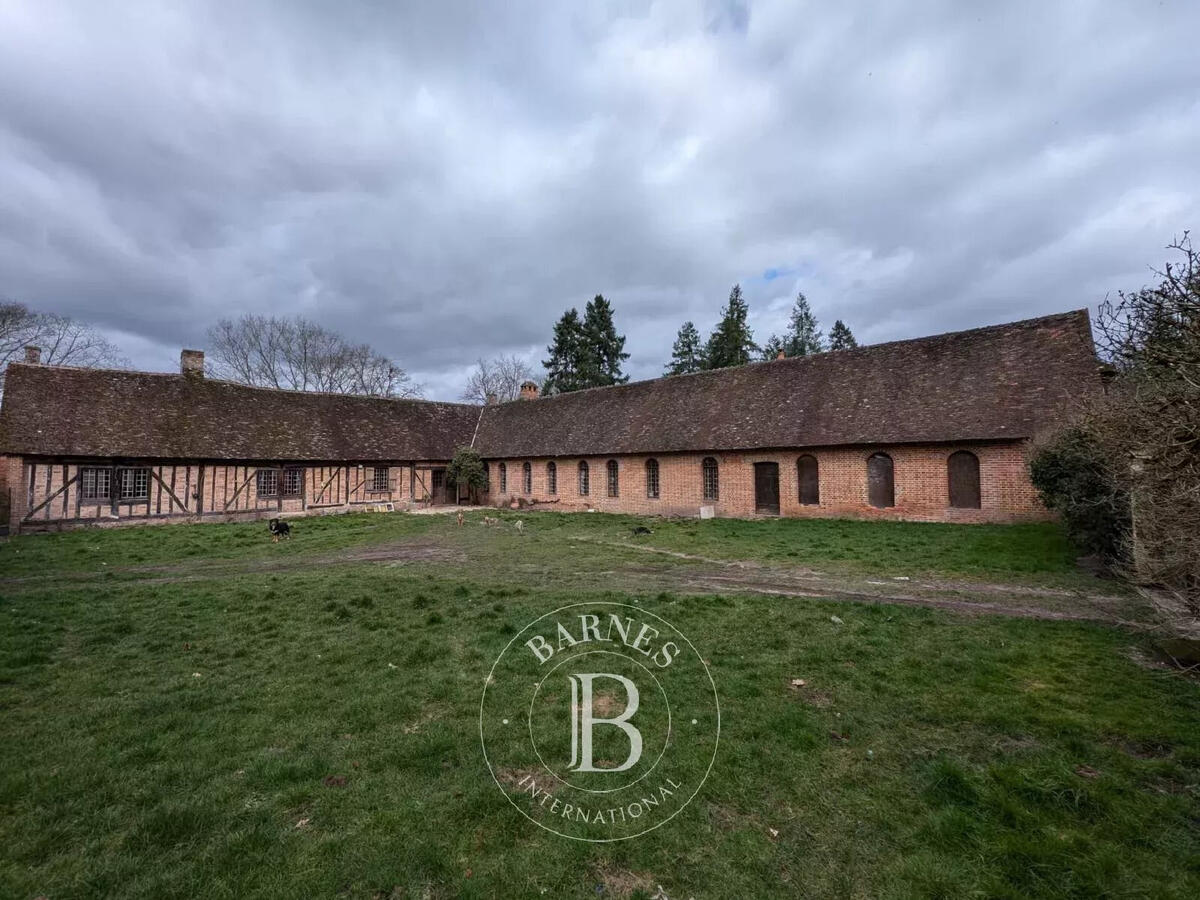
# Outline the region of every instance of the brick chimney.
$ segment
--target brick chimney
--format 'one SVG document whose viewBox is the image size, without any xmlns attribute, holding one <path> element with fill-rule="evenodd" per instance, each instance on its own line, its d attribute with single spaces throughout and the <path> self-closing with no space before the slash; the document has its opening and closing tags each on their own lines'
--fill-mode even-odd
<svg viewBox="0 0 1200 900">
<path fill-rule="evenodd" d="M 519 399 L 524 400 L 534 400 L 538 399 L 539 391 L 537 384 L 532 381 L 524 381 L 520 387 Z"/>
<path fill-rule="evenodd" d="M 200 350 L 183 349 L 181 352 L 180 363 L 181 374 L 189 377 L 198 378 L 204 378 L 204 352 Z"/>
<path fill-rule="evenodd" d="M 485 399 L 485 403 L 489 406 L 498 404 L 498 394 L 494 392 L 487 392 Z"/>
<path fill-rule="evenodd" d="M 785 351 L 780 349 L 777 353 L 776 360 L 781 360 L 785 358 Z"/>
<path fill-rule="evenodd" d="M 33 345 L 28 345 L 24 347 L 25 355 L 25 363 L 30 364 L 40 364 L 41 360 L 41 348 Z"/>
</svg>

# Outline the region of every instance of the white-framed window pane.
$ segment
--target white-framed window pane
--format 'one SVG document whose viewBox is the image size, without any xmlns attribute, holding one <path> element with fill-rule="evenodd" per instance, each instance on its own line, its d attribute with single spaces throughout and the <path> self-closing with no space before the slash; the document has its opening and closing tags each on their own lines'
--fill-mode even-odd
<svg viewBox="0 0 1200 900">
<path fill-rule="evenodd" d="M 385 492 L 389 490 L 389 467 L 375 467 L 373 471 L 373 477 L 372 490 L 378 492 Z"/>
</svg>

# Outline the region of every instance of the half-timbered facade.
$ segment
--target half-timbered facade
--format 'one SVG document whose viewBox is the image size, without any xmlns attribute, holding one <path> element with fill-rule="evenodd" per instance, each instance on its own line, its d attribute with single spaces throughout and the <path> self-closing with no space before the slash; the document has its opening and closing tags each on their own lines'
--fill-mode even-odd
<svg viewBox="0 0 1200 900">
<path fill-rule="evenodd" d="M 454 447 L 468 440 L 480 416 L 477 406 L 258 389 L 205 378 L 195 351 L 185 351 L 181 375 L 82 369 L 27 364 L 10 366 L 0 421 L 7 454 L 2 461 L 11 530 L 188 519 L 235 519 L 322 513 L 452 500 L 443 473 Z"/>
<path fill-rule="evenodd" d="M 488 503 L 672 515 L 854 516 L 970 522 L 1015 521 L 1048 517 L 1028 478 L 1026 451 L 1030 437 L 1061 420 L 1101 385 L 1086 310 L 1005 325 L 542 398 L 530 384 L 516 402 L 485 406 L 267 390 L 204 378 L 202 353 L 184 350 L 178 375 L 43 366 L 34 361 L 9 366 L 0 418 L 0 494 L 8 498 L 10 531 L 92 524 L 283 516 L 456 501 L 444 469 L 459 446 L 478 449 L 489 465 Z"/>
</svg>

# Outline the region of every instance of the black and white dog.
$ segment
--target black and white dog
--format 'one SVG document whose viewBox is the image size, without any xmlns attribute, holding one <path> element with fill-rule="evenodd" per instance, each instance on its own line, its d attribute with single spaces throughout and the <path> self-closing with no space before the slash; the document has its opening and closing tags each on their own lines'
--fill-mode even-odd
<svg viewBox="0 0 1200 900">
<path fill-rule="evenodd" d="M 277 518 L 269 520 L 268 529 L 272 537 L 272 542 L 277 543 L 281 538 L 290 540 L 290 527 L 288 523 Z"/>
</svg>

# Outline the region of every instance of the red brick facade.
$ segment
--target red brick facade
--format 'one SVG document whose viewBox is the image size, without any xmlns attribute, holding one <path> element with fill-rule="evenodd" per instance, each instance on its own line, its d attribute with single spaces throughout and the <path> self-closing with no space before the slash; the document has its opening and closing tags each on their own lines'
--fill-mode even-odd
<svg viewBox="0 0 1200 900">
<path fill-rule="evenodd" d="M 446 484 L 446 462 L 461 447 L 475 448 L 492 466 L 488 503 L 534 502 L 561 509 L 692 516 L 844 516 L 962 522 L 1003 522 L 1048 518 L 1029 480 L 1024 450 L 1030 437 L 1066 419 L 1100 383 L 1087 312 L 1082 310 L 999 326 L 538 398 L 534 384 L 523 385 L 521 401 L 482 406 L 258 388 L 204 378 L 201 351 L 183 350 L 179 375 L 11 363 L 0 413 L 1 490 L 7 485 L 11 531 L 122 523 L 318 514 L 383 504 L 446 503 L 458 499 Z M 648 496 L 646 463 L 657 460 L 658 496 Z M 705 497 L 705 459 L 718 483 L 714 497 Z M 589 491 L 580 494 L 579 461 L 588 463 Z M 816 459 L 802 478 L 796 464 L 806 453 Z M 557 491 L 549 491 L 548 463 L 557 465 Z M 616 490 L 610 490 L 609 460 L 616 466 Z"/>
<path fill-rule="evenodd" d="M 581 497 L 578 487 L 579 457 L 557 458 L 557 493 L 550 494 L 547 487 L 547 459 L 505 460 L 507 491 L 500 492 L 499 460 L 489 462 L 490 484 L 488 502 L 502 506 L 521 499 L 565 510 L 589 509 L 645 515 L 697 515 L 702 506 L 712 505 L 717 516 L 743 517 L 756 515 L 754 462 L 773 462 L 778 465 L 780 515 L 795 517 L 857 517 L 974 523 L 1043 520 L 1050 517 L 1030 481 L 1022 442 L 977 445 L 957 445 L 841 448 L 810 450 L 588 457 L 589 495 Z M 948 459 L 952 452 L 966 449 L 979 459 L 980 508 L 950 507 Z M 894 462 L 894 507 L 877 509 L 867 502 L 867 459 L 876 452 L 886 452 Z M 819 460 L 819 504 L 800 504 L 797 459 L 805 453 Z M 702 462 L 708 456 L 718 463 L 718 499 L 706 500 L 703 495 Z M 659 497 L 647 497 L 646 460 L 659 461 Z M 618 461 L 618 497 L 608 496 L 607 460 Z M 523 463 L 531 464 L 532 492 L 523 491 Z"/>
</svg>

